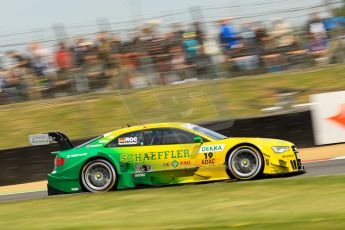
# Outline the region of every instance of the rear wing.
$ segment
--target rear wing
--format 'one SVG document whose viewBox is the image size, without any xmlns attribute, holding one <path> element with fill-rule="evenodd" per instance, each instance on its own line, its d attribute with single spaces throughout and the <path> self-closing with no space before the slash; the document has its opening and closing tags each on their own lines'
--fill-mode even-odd
<svg viewBox="0 0 345 230">
<path fill-rule="evenodd" d="M 52 143 L 58 143 L 61 151 L 71 149 L 74 147 L 70 140 L 69 139 L 66 135 L 60 132 L 51 132 L 47 133 L 30 135 L 29 136 L 29 141 L 31 145 L 35 146 L 44 145 L 48 145 Z"/>
</svg>

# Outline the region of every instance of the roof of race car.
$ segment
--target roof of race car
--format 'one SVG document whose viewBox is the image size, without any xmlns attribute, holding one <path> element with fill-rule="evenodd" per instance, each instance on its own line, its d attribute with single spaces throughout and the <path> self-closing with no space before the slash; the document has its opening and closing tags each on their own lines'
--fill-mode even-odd
<svg viewBox="0 0 345 230">
<path fill-rule="evenodd" d="M 188 129 L 192 129 L 192 128 L 194 125 L 190 123 L 174 122 L 165 122 L 163 123 L 152 123 L 140 125 L 133 126 L 127 127 L 112 131 L 103 135 L 105 137 L 109 136 L 113 136 L 129 132 L 146 129 L 157 128 L 164 128 L 171 127 Z"/>
<path fill-rule="evenodd" d="M 90 140 L 74 148 L 81 148 L 79 147 L 89 146 L 89 144 L 94 142 L 98 142 L 97 145 L 100 144 L 104 145 L 104 143 L 106 143 L 112 140 L 116 137 L 123 134 L 140 130 L 156 128 L 178 128 L 188 130 L 192 130 L 196 125 L 190 123 L 174 122 L 167 122 L 163 123 L 153 123 L 147 124 L 128 127 L 123 128 L 109 132 L 105 134 Z"/>
</svg>

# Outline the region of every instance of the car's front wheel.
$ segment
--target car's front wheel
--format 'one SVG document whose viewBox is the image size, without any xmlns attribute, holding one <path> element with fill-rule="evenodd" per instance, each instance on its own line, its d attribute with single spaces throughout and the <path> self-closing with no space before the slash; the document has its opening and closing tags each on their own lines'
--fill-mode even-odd
<svg viewBox="0 0 345 230">
<path fill-rule="evenodd" d="M 236 178 L 242 180 L 246 180 L 253 179 L 260 175 L 262 171 L 263 167 L 263 161 L 262 156 L 260 152 L 254 148 L 250 146 L 240 146 L 231 152 L 228 157 L 227 162 L 227 169 L 228 173 L 231 178 Z"/>
<path fill-rule="evenodd" d="M 92 160 L 86 164 L 84 166 L 82 170 L 81 177 L 82 184 L 85 189 L 90 192 L 102 192 L 110 190 L 115 184 L 117 179 L 116 172 L 112 164 L 106 160 L 102 159 L 94 159 L 96 160 Z"/>
</svg>

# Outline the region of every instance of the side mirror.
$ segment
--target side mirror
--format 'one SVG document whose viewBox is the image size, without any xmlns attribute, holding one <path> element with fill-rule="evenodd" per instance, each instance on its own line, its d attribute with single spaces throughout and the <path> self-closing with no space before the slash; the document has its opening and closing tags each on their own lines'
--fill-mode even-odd
<svg viewBox="0 0 345 230">
<path fill-rule="evenodd" d="M 193 142 L 196 143 L 201 143 L 202 145 L 203 141 L 202 137 L 198 136 L 197 136 L 193 138 Z"/>
</svg>

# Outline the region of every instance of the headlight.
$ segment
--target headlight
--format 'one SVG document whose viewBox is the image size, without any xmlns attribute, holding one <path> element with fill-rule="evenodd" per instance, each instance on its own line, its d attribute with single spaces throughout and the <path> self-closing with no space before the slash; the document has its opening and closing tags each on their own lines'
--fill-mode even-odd
<svg viewBox="0 0 345 230">
<path fill-rule="evenodd" d="M 272 150 L 276 153 L 283 153 L 289 151 L 290 148 L 286 146 L 276 146 L 272 147 Z"/>
</svg>

